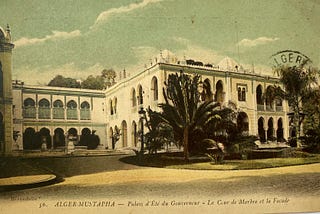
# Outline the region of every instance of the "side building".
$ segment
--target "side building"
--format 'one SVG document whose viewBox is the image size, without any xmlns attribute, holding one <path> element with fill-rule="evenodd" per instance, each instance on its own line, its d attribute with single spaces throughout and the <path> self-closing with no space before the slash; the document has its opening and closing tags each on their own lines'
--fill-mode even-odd
<svg viewBox="0 0 320 214">
<path fill-rule="evenodd" d="M 82 137 L 94 133 L 100 137 L 100 148 L 107 147 L 105 133 L 105 94 L 103 91 L 53 87 L 27 86 L 20 82 L 15 81 L 12 86 L 13 88 L 13 126 L 14 136 L 13 149 L 18 150 L 35 150 L 40 149 L 42 144 L 45 143 L 48 149 L 64 148 L 69 140 L 73 140 L 75 144 L 78 144 Z"/>
</svg>

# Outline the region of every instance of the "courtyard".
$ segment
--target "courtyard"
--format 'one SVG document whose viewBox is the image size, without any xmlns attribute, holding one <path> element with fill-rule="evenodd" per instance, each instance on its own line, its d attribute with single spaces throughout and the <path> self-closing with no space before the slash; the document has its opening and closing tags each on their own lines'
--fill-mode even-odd
<svg viewBox="0 0 320 214">
<path fill-rule="evenodd" d="M 194 210 L 227 212 L 235 208 L 240 212 L 250 212 L 255 213 L 260 211 L 267 212 L 287 212 L 295 210 L 310 211 L 315 211 L 320 209 L 317 198 L 320 193 L 320 163 L 255 170 L 197 170 L 144 167 L 128 164 L 121 161 L 126 155 L 117 156 L 65 157 L 35 158 L 23 159 L 23 163 L 42 170 L 43 174 L 49 170 L 63 177 L 63 181 L 52 185 L 28 189 L 7 192 L 3 192 L 0 197 L 0 203 L 8 205 L 3 208 L 4 212 L 13 209 L 25 207 L 31 211 L 42 209 L 52 212 L 60 211 L 64 213 L 72 211 L 83 212 L 94 212 L 98 209 L 91 204 L 103 200 L 105 205 L 100 211 L 115 212 L 123 212 L 142 213 L 158 212 L 164 208 L 169 212 L 181 212 Z M 82 201 L 90 202 L 90 207 L 82 209 L 76 204 Z M 148 201 L 155 206 L 147 207 Z M 233 199 L 235 204 L 231 206 Z M 165 201 L 166 207 L 162 207 Z M 269 199 L 270 204 L 266 204 Z"/>
</svg>

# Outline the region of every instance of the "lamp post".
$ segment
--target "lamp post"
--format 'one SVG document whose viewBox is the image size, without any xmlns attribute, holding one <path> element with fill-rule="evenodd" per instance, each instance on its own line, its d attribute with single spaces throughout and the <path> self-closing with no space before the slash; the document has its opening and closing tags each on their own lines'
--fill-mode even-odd
<svg viewBox="0 0 320 214">
<path fill-rule="evenodd" d="M 144 116 L 146 112 L 143 107 L 141 107 L 138 113 L 139 113 L 141 122 L 141 151 L 142 155 L 144 151 L 144 126 L 143 122 Z"/>
</svg>

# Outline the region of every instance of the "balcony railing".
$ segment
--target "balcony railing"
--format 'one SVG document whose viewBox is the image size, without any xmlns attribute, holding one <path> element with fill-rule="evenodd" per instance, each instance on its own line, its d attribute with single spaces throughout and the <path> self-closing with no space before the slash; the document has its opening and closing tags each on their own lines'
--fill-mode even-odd
<svg viewBox="0 0 320 214">
<path fill-rule="evenodd" d="M 77 109 L 67 109 L 67 119 L 76 120 L 78 119 L 78 114 Z"/>
<path fill-rule="evenodd" d="M 276 106 L 276 111 L 283 111 L 283 106 Z"/>
<path fill-rule="evenodd" d="M 34 107 L 26 107 L 24 110 L 24 118 L 36 118 L 36 108 Z"/>
<path fill-rule="evenodd" d="M 49 108 L 39 108 L 38 113 L 39 113 L 38 118 L 41 119 L 50 119 L 51 117 L 51 109 Z"/>
<path fill-rule="evenodd" d="M 264 111 L 264 105 L 258 104 L 257 106 L 257 110 L 260 111 Z"/>
<path fill-rule="evenodd" d="M 62 108 L 53 108 L 53 119 L 64 119 L 64 109 Z"/>
<path fill-rule="evenodd" d="M 266 110 L 269 111 L 274 111 L 274 107 L 269 105 L 266 105 Z"/>
<path fill-rule="evenodd" d="M 81 109 L 80 112 L 80 119 L 83 120 L 90 120 L 91 119 L 90 114 L 90 109 Z"/>
</svg>

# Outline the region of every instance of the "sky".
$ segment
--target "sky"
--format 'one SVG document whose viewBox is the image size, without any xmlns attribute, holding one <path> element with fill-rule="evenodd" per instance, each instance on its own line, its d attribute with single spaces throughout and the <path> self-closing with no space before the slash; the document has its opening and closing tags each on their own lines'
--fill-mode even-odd
<svg viewBox="0 0 320 214">
<path fill-rule="evenodd" d="M 3 29 L 9 23 L 15 47 L 13 53 L 13 79 L 21 80 L 30 85 L 45 85 L 57 74 L 78 79 L 84 79 L 89 75 L 99 75 L 103 69 L 113 68 L 118 72 L 125 70 L 130 74 L 140 71 L 161 53 L 176 57 L 181 60 L 185 58 L 208 63 L 216 64 L 225 57 L 230 57 L 246 68 L 254 68 L 256 72 L 266 73 L 271 72 L 270 56 L 282 50 L 293 50 L 301 52 L 310 58 L 316 67 L 320 67 L 320 56 L 319 52 L 320 36 L 320 1 L 316 0 L 67 0 L 0 0 L 0 25 Z"/>
</svg>

